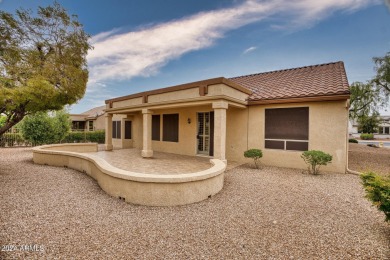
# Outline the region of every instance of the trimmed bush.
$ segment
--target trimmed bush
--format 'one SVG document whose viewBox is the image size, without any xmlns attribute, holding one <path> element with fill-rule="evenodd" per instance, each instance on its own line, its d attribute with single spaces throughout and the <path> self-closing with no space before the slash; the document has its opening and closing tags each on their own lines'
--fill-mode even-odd
<svg viewBox="0 0 390 260">
<path fill-rule="evenodd" d="M 349 141 L 349 143 L 358 143 L 358 140 L 354 139 L 355 138 L 350 138 Z"/>
<path fill-rule="evenodd" d="M 366 198 L 370 200 L 379 210 L 383 211 L 386 217 L 384 220 L 390 222 L 390 176 L 381 176 L 373 172 L 367 172 L 360 175 L 362 182 L 363 186 L 366 192 Z"/>
<path fill-rule="evenodd" d="M 258 161 L 263 155 L 262 156 L 262 151 L 259 149 L 251 149 L 244 152 L 244 157 L 248 158 L 252 158 L 254 160 L 255 166 L 257 169 L 259 168 Z"/>
<path fill-rule="evenodd" d="M 332 161 L 332 156 L 329 154 L 325 153 L 321 151 L 313 150 L 309 150 L 311 151 L 306 151 L 302 153 L 301 157 L 305 162 L 308 166 L 308 172 L 315 175 L 319 173 L 319 169 L 321 165 L 326 165 Z"/>
<path fill-rule="evenodd" d="M 362 133 L 360 136 L 361 139 L 364 140 L 372 140 L 374 139 L 374 135 L 371 133 L 367 134 L 369 133 Z"/>
<path fill-rule="evenodd" d="M 69 143 L 74 143 L 91 142 L 95 142 L 101 144 L 105 143 L 105 131 L 103 130 L 97 130 L 99 131 L 95 131 L 75 132 L 69 132 L 66 136 L 62 142 Z"/>
</svg>

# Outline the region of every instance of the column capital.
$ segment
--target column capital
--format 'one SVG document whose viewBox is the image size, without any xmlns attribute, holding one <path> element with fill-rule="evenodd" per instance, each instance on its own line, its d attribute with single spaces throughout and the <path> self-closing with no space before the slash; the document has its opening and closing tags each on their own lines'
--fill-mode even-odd
<svg viewBox="0 0 390 260">
<path fill-rule="evenodd" d="M 228 109 L 228 102 L 224 101 L 216 101 L 212 103 L 212 108 L 215 109 Z"/>
<path fill-rule="evenodd" d="M 142 109 L 142 114 L 151 114 L 154 112 L 152 110 L 148 109 Z"/>
<path fill-rule="evenodd" d="M 110 118 L 114 117 L 113 116 L 113 114 L 107 113 L 105 113 L 105 117 Z"/>
</svg>

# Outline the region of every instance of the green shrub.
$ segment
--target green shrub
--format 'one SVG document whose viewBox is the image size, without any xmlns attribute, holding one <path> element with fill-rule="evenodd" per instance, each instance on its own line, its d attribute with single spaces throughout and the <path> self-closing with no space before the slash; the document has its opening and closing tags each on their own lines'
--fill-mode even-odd
<svg viewBox="0 0 390 260">
<path fill-rule="evenodd" d="M 105 131 L 103 130 L 97 130 L 99 131 L 95 131 L 75 132 L 69 132 L 66 136 L 62 142 L 71 143 L 91 142 L 94 142 L 102 144 L 105 142 Z"/>
<path fill-rule="evenodd" d="M 317 174 L 319 173 L 319 169 L 321 165 L 326 165 L 332 161 L 332 156 L 329 154 L 325 153 L 321 151 L 313 150 L 309 150 L 311 151 L 306 151 L 302 153 L 301 157 L 305 162 L 308 166 L 308 172 L 313 174 Z"/>
<path fill-rule="evenodd" d="M 385 220 L 390 222 L 390 176 L 381 176 L 373 172 L 366 172 L 361 175 L 362 183 L 364 188 L 366 192 L 366 196 L 377 208 L 385 213 L 386 218 Z"/>
<path fill-rule="evenodd" d="M 262 156 L 262 151 L 259 149 L 250 149 L 244 152 L 244 157 L 248 158 L 252 158 L 254 160 L 255 166 L 257 169 L 259 168 L 258 161 L 263 155 Z"/>
<path fill-rule="evenodd" d="M 355 138 L 350 138 L 349 141 L 349 143 L 358 143 L 358 140 L 354 139 Z"/>
<path fill-rule="evenodd" d="M 58 143 L 62 141 L 70 129 L 70 124 L 69 115 L 62 111 L 56 111 L 53 115 L 43 112 L 39 112 L 34 115 L 32 115 L 25 117 L 21 124 L 21 130 L 23 138 L 29 142 L 39 145 L 44 144 Z"/>
<path fill-rule="evenodd" d="M 362 133 L 360 136 L 361 139 L 364 140 L 372 140 L 374 139 L 374 135 L 371 133 Z"/>
</svg>

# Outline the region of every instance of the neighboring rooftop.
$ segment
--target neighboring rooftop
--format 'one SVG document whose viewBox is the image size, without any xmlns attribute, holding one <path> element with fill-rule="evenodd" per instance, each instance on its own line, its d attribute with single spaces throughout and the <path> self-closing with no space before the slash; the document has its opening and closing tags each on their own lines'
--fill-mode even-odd
<svg viewBox="0 0 390 260">
<path fill-rule="evenodd" d="M 349 94 L 349 86 L 343 62 L 340 61 L 331 63 L 281 70 L 241 76 L 228 79 L 254 92 L 249 96 L 249 101 L 294 98 L 322 96 Z"/>
<path fill-rule="evenodd" d="M 71 116 L 82 116 L 86 118 L 95 118 L 99 116 L 104 114 L 104 108 L 105 110 L 106 106 L 98 106 L 100 107 L 96 107 L 79 114 L 71 114 Z"/>
</svg>

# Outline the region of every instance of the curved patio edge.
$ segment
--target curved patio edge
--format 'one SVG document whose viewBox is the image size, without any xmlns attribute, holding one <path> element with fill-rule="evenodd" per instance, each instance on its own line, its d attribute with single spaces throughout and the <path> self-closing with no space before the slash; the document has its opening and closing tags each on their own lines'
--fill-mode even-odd
<svg viewBox="0 0 390 260">
<path fill-rule="evenodd" d="M 222 189 L 224 179 L 225 163 L 217 159 L 211 159 L 210 161 L 213 166 L 206 170 L 199 172 L 167 175 L 138 173 L 117 168 L 101 158 L 92 154 L 85 154 L 85 152 L 97 152 L 98 148 L 96 143 L 71 143 L 69 144 L 62 144 L 46 145 L 33 148 L 33 157 L 34 163 L 62 167 L 68 167 L 86 173 L 97 181 L 99 185 L 105 192 L 114 197 L 121 198 L 130 203 L 151 206 L 170 206 L 183 205 L 198 202 L 216 194 Z"/>
</svg>

